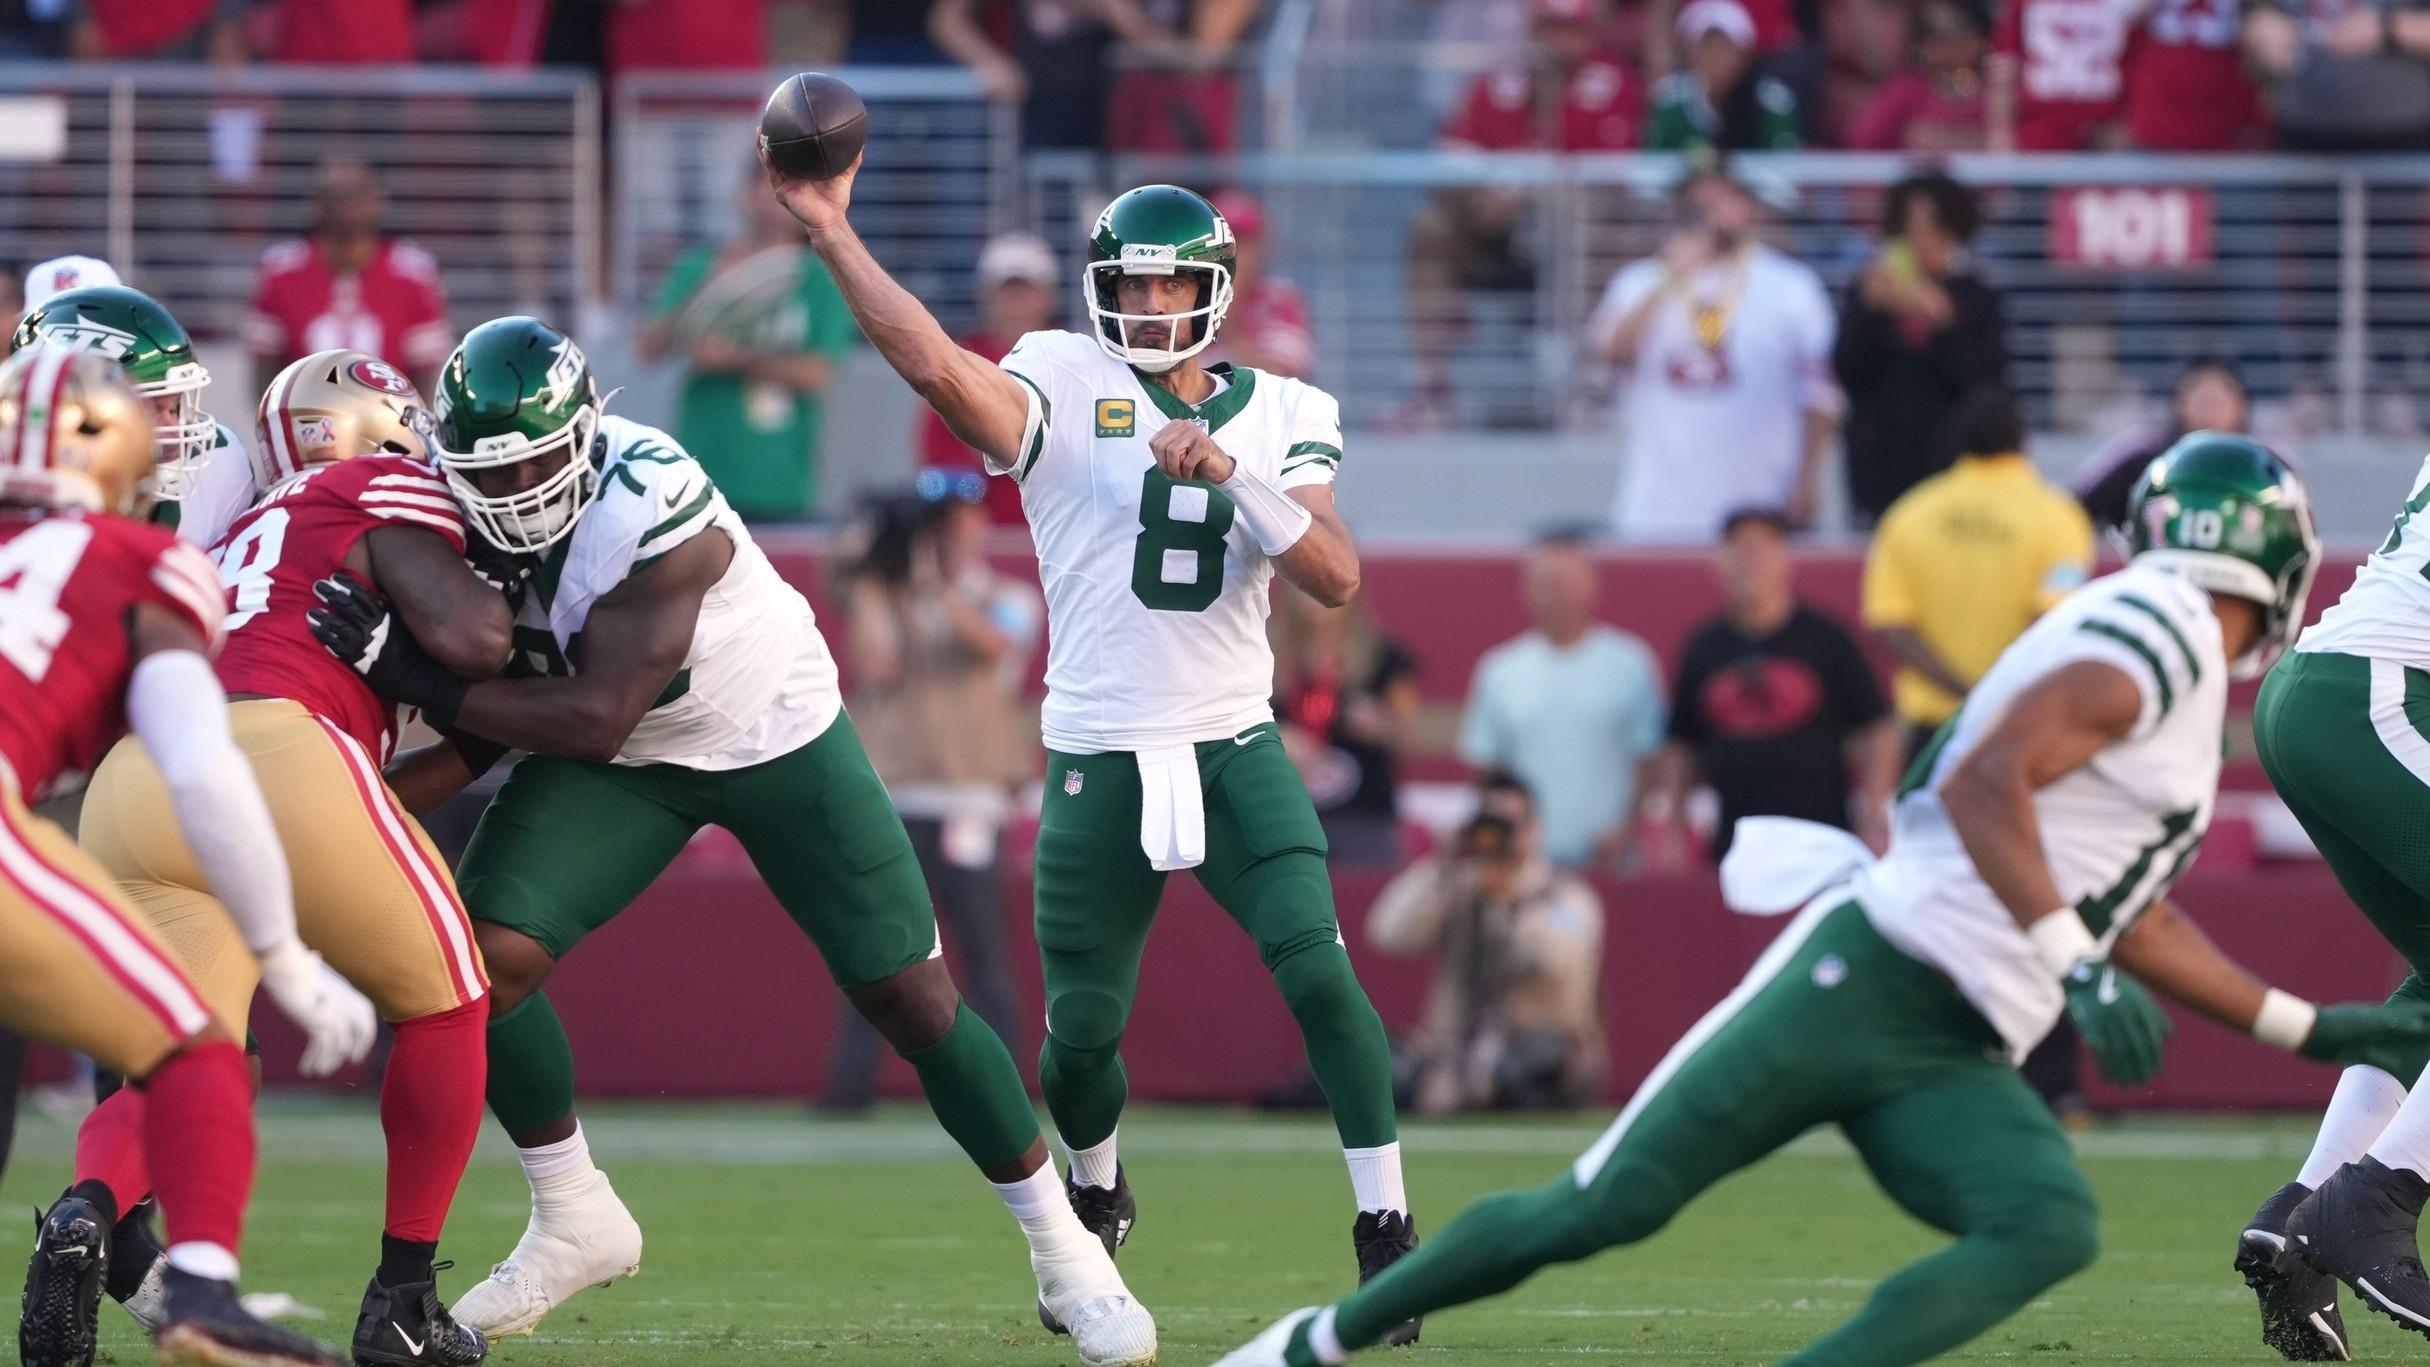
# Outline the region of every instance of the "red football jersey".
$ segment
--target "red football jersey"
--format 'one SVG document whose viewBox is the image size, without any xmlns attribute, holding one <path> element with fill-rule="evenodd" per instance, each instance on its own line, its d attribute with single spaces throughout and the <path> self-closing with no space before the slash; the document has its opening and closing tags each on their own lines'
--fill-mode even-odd
<svg viewBox="0 0 2430 1367">
<path fill-rule="evenodd" d="M 427 377 L 443 363 L 454 342 L 434 260 L 424 250 L 406 241 L 384 241 L 367 267 L 358 273 L 338 274 L 309 239 L 274 243 L 264 254 L 261 277 L 244 332 L 251 350 L 281 358 L 281 364 L 322 350 L 349 349 L 367 352 L 416 377 Z"/>
<path fill-rule="evenodd" d="M 1615 59 L 1597 58 L 1585 62 L 1567 77 L 1557 111 L 1538 109 L 1533 76 L 1526 67 L 1510 67 L 1479 76 L 1442 132 L 1445 142 L 1488 150 L 1546 150 L 1580 152 L 1630 150 L 1638 145 L 1644 100 L 1632 70 Z"/>
<path fill-rule="evenodd" d="M 134 662 L 128 615 L 138 604 L 159 604 L 193 625 L 213 651 L 219 648 L 226 601 L 208 560 L 166 528 L 113 516 L 69 513 L 46 515 L 15 509 L 0 512 L 0 760 L 13 772 L 19 792 L 29 801 L 38 799 L 63 777 L 89 772 L 126 730 L 125 695 Z"/>
<path fill-rule="evenodd" d="M 2125 67 L 2125 122 L 2134 147 L 2173 151 L 2226 151 L 2259 143 L 2269 126 L 2269 114 L 2247 70 L 2241 45 L 2241 10 L 2235 0 L 2158 0 L 2129 44 Z"/>
<path fill-rule="evenodd" d="M 395 711 L 353 668 L 332 656 L 312 634 L 305 614 L 319 603 L 312 585 L 338 571 L 358 538 L 380 525 L 409 525 L 437 533 L 461 554 L 466 543 L 462 513 L 444 481 L 421 462 L 402 456 L 363 456 L 311 468 L 276 485 L 259 504 L 236 520 L 214 550 L 231 605 L 219 671 L 227 690 L 294 700 L 343 730 L 384 763 L 394 743 Z"/>
<path fill-rule="evenodd" d="M 2122 68 L 2130 16 L 2126 0 L 2011 0 L 2002 13 L 1994 48 L 2017 72 L 2016 138 L 2018 149 L 2038 152 L 2089 149 L 2096 129 L 2118 117 L 2123 86 Z"/>
</svg>

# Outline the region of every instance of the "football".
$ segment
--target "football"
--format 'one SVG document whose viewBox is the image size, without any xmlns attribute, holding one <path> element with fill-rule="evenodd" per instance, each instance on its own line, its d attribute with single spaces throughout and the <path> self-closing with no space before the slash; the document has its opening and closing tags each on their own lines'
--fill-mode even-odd
<svg viewBox="0 0 2430 1367">
<path fill-rule="evenodd" d="M 843 80 L 820 72 L 804 72 L 788 78 L 769 97 L 760 120 L 760 143 L 772 165 L 788 176 L 813 180 L 831 179 L 851 166 L 866 144 L 869 111 L 857 93 Z"/>
</svg>

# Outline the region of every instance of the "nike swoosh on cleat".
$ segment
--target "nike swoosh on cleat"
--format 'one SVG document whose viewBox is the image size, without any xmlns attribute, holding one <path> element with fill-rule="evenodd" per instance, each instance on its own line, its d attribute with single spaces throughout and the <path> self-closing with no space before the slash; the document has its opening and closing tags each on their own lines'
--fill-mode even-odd
<svg viewBox="0 0 2430 1367">
<path fill-rule="evenodd" d="M 392 1321 L 391 1326 L 398 1334 L 399 1338 L 405 1343 L 411 1353 L 418 1357 L 424 1354 L 426 1343 L 417 1341 L 403 1330 L 401 1326 Z"/>
<path fill-rule="evenodd" d="M 2328 1323 L 2324 1313 L 2314 1312 L 2307 1317 L 2308 1322 L 2337 1352 L 2340 1360 L 2350 1360 L 2350 1352 L 2344 1340 Z"/>
</svg>

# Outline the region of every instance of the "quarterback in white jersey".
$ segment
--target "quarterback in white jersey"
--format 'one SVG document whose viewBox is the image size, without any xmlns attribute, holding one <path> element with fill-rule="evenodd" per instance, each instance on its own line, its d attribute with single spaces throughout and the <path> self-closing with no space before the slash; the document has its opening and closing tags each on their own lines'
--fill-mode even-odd
<svg viewBox="0 0 2430 1367">
<path fill-rule="evenodd" d="M 1128 1092 L 1119 1052 L 1142 952 L 1168 873 L 1188 869 L 1251 938 L 1300 1027 L 1345 1153 L 1355 1206 L 1352 1238 L 1363 1282 L 1417 1246 L 1401 1177 L 1388 1044 L 1341 942 L 1315 809 L 1276 732 L 1270 707 L 1273 663 L 1265 627 L 1273 577 L 1331 607 L 1345 605 L 1358 587 L 1358 554 L 1331 494 L 1343 457 L 1338 406 L 1328 394 L 1288 377 L 1197 359 L 1219 334 L 1232 300 L 1235 241 L 1229 224 L 1204 197 L 1174 185 L 1143 186 L 1117 197 L 1095 221 L 1081 290 L 1089 331 L 1029 333 L 998 365 L 965 350 L 871 258 L 846 219 L 854 168 L 823 182 L 772 176 L 876 348 L 995 473 L 1019 482 L 1048 604 L 1049 661 L 1043 727 L 1049 762 L 1033 880 L 1048 1016 L 1040 1085 L 1070 1159 L 1069 1201 L 1110 1250 L 1127 1238 L 1138 1209 L 1118 1160 L 1115 1131 Z"/>
<path fill-rule="evenodd" d="M 469 683 L 436 666 L 381 604 L 337 579 L 322 581 L 314 632 L 392 700 L 418 707 L 450 739 L 391 766 L 391 785 L 417 811 L 459 788 L 510 748 L 528 750 L 484 813 L 457 873 L 490 981 L 488 1101 L 524 1161 L 534 1212 L 521 1243 L 454 1306 L 456 1319 L 491 1336 L 528 1332 L 572 1294 L 637 1270 L 642 1233 L 590 1156 L 573 1106 L 571 1045 L 540 987 L 570 948 L 625 909 L 707 824 L 732 831 L 779 903 L 816 944 L 837 986 L 916 1070 L 939 1120 L 1007 1203 L 1028 1238 L 1038 1297 L 1073 1334 L 1086 1367 L 1122 1367 L 1154 1360 L 1154 1320 L 1128 1295 L 1109 1253 L 1066 1205 L 1021 1078 L 999 1037 L 963 1005 L 941 958 L 934 913 L 908 838 L 840 703 L 834 666 L 805 600 L 781 579 L 700 466 L 665 432 L 601 413 L 603 401 L 580 347 L 540 319 L 513 316 L 470 331 L 443 368 L 434 401 L 438 460 L 474 534 L 518 568 L 501 574 L 517 603 L 516 660 L 503 678 Z"/>
<path fill-rule="evenodd" d="M 1787 1367 L 1901 1367 L 1941 1356 L 1998 1323 L 2096 1256 L 2096 1209 L 2062 1130 L 2012 1066 L 2066 1010 L 2111 1079 L 2139 1083 L 2158 1068 L 2168 1023 L 2144 984 L 2200 1014 L 2316 1060 L 2367 1061 L 2430 1045 L 2430 1010 L 2418 1005 L 2315 1005 L 2265 986 L 2225 957 L 2161 897 L 2196 849 L 2214 797 L 2226 676 L 2266 668 L 2299 620 L 2318 551 L 2302 486 L 2275 456 L 2254 442 L 2200 432 L 2158 458 L 2135 493 L 2130 569 L 2078 591 L 2009 648 L 1914 768 L 1879 862 L 1843 831 L 1779 817 L 1741 820 L 1723 870 L 1725 894 L 1742 911 L 1798 911 L 1741 984 L 1677 1042 L 1593 1148 L 1548 1184 L 1480 1200 L 1390 1277 L 1342 1302 L 1289 1315 L 1218 1367 L 1333 1367 L 1409 1316 L 1508 1290 L 1538 1268 L 1652 1236 L 1707 1186 L 1822 1123 L 1837 1124 L 1891 1197 L 1959 1242 L 1880 1281 L 1855 1317 L 1785 1360 Z"/>
</svg>

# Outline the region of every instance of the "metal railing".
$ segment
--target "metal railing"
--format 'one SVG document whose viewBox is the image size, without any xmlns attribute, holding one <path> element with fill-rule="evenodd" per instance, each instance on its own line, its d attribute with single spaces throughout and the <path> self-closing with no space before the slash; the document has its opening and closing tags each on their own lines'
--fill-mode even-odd
<svg viewBox="0 0 2430 1367">
<path fill-rule="evenodd" d="M 2412 396 L 2430 383 L 2430 158 L 2156 157 L 2116 154 L 2073 157 L 1959 156 L 1947 167 L 1985 196 L 1986 228 L 1976 245 L 1983 274 L 2004 297 L 2013 379 L 2040 429 L 2103 432 L 2151 411 L 2178 367 L 2197 354 L 2237 360 L 2272 418 L 2312 433 L 2411 435 Z M 1268 272 L 1294 280 L 1309 294 L 1323 383 L 1339 395 L 1353 424 L 1389 423 L 1417 400 L 1445 397 L 1455 427 L 1589 429 L 1603 422 L 1606 376 L 1580 358 L 1579 333 L 1614 270 L 1659 248 L 1679 161 L 1667 156 L 1370 152 L 1208 159 L 1032 157 L 1027 168 L 1033 207 L 1051 241 L 1080 242 L 1105 189 L 1156 180 L 1260 192 L 1269 218 Z M 1777 206 L 1767 238 L 1815 268 L 1839 298 L 1875 251 L 1882 189 L 1914 167 L 1899 156 L 1782 154 L 1741 158 L 1739 171 Z M 1413 324 L 1444 301 L 1411 283 L 1412 234 L 1450 197 L 1476 191 L 1523 204 L 1507 237 L 1468 234 L 1460 249 L 1450 396 L 1419 395 Z"/>
<path fill-rule="evenodd" d="M 158 296 L 201 338 L 233 338 L 251 301 L 263 248 L 306 229 L 318 169 L 333 157 L 362 161 L 375 169 L 388 196 L 385 230 L 414 240 L 435 255 L 458 326 L 501 313 L 534 309 L 570 319 L 600 278 L 599 107 L 596 85 L 574 74 L 435 68 L 326 68 L 0 63 L 0 93 L 13 120 L 58 121 L 62 138 L 0 138 L 0 261 L 21 264 L 68 252 L 106 255 L 130 282 Z"/>
<path fill-rule="evenodd" d="M 866 161 L 853 190 L 852 220 L 876 257 L 953 326 L 968 322 L 972 312 L 972 267 L 987 233 L 1012 224 L 1018 181 L 1016 113 L 984 100 L 974 77 L 959 68 L 840 68 L 871 110 Z M 725 240 L 735 230 L 737 197 L 754 168 L 756 119 L 769 93 L 788 72 L 764 73 L 641 73 L 619 80 L 613 103 L 616 163 L 614 303 L 641 310 L 674 257 L 686 247 Z"/>
</svg>

